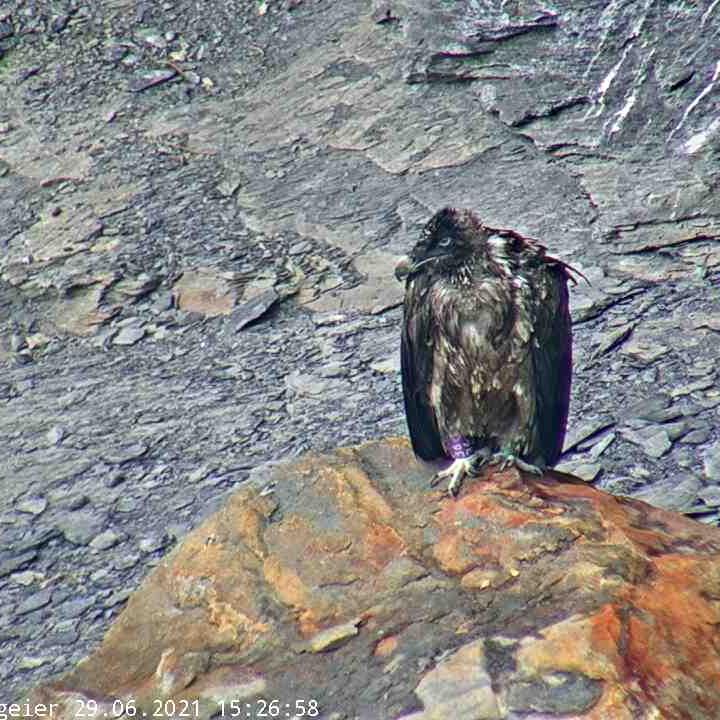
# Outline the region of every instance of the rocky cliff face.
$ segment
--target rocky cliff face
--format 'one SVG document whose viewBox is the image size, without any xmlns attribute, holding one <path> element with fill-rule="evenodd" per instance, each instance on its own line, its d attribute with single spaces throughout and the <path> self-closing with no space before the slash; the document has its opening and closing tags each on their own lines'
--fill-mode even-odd
<svg viewBox="0 0 720 720">
<path fill-rule="evenodd" d="M 720 394 L 717 363 L 720 264 L 718 179 L 720 2 L 619 2 L 391 2 L 296 0 L 172 0 L 161 2 L 4 0 L 0 4 L 0 581 L 0 686 L 10 694 L 72 667 L 98 643 L 128 596 L 174 543 L 259 463 L 405 432 L 397 372 L 401 289 L 392 276 L 393 261 L 413 243 L 420 226 L 443 204 L 470 206 L 488 223 L 537 237 L 592 280 L 572 291 L 575 344 L 575 374 L 565 469 L 608 489 L 719 523 L 720 515 Z"/>
<path fill-rule="evenodd" d="M 717 629 L 720 618 L 720 531 L 637 501 L 617 498 L 552 472 L 539 479 L 512 471 L 486 475 L 467 483 L 458 499 L 447 498 L 427 485 L 433 470 L 416 462 L 404 440 L 387 440 L 260 470 L 252 481 L 192 534 L 153 572 L 133 596 L 98 650 L 62 679 L 35 691 L 32 702 L 60 703 L 59 719 L 72 717 L 79 698 L 94 698 L 104 710 L 125 701 L 148 713 L 160 701 L 190 702 L 197 717 L 207 718 L 236 700 L 256 718 L 262 703 L 278 698 L 285 718 L 299 713 L 297 703 L 319 708 L 321 718 L 430 720 L 449 717 L 466 720 L 573 717 L 579 719 L 710 718 L 720 705 L 720 656 Z"/>
</svg>

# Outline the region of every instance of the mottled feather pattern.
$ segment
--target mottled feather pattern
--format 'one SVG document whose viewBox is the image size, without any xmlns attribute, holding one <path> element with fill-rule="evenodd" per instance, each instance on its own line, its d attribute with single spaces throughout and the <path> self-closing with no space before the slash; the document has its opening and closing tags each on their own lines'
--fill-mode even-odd
<svg viewBox="0 0 720 720">
<path fill-rule="evenodd" d="M 433 217 L 410 255 L 411 266 L 406 285 L 405 314 L 402 338 L 402 371 L 406 411 L 413 448 L 420 457 L 429 460 L 448 455 L 448 443 L 455 438 L 472 438 L 476 445 L 492 451 L 509 451 L 539 466 L 554 465 L 561 451 L 567 419 L 571 369 L 571 331 L 567 293 L 568 266 L 546 255 L 545 247 L 512 231 L 485 227 L 472 212 L 444 209 Z"/>
</svg>

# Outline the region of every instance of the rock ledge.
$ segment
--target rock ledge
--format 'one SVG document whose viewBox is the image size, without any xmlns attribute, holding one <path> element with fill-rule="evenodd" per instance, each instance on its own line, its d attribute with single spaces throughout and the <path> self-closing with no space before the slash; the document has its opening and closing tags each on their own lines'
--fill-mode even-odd
<svg viewBox="0 0 720 720">
<path fill-rule="evenodd" d="M 378 720 L 541 718 L 709 718 L 720 705 L 720 532 L 676 514 L 602 492 L 555 472 L 537 478 L 509 471 L 487 475 L 465 485 L 458 499 L 445 498 L 427 485 L 432 469 L 415 461 L 405 440 L 389 439 L 264 469 L 196 530 L 144 581 L 95 653 L 65 677 L 31 692 L 31 702 L 60 703 L 54 718 L 74 717 L 80 696 L 91 697 L 108 710 L 117 697 L 151 714 L 164 699 L 198 701 L 192 716 L 207 718 L 236 700 L 249 717 L 260 716 L 261 703 L 278 698 L 279 717 L 306 716 L 317 706 L 320 718 Z"/>
</svg>

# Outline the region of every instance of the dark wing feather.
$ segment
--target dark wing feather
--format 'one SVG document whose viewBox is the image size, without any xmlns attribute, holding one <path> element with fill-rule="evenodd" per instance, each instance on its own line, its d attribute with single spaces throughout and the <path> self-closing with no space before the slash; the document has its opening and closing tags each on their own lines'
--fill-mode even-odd
<svg viewBox="0 0 720 720">
<path fill-rule="evenodd" d="M 567 270 L 562 263 L 555 264 L 549 259 L 546 269 L 549 293 L 546 302 L 537 302 L 535 310 L 535 330 L 539 344 L 532 343 L 532 356 L 537 402 L 537 421 L 536 434 L 538 445 L 532 454 L 543 458 L 547 465 L 554 466 L 561 454 L 565 435 L 569 406 L 572 369 L 572 330 L 569 310 L 568 281 Z"/>
<path fill-rule="evenodd" d="M 428 389 L 432 380 L 434 345 L 431 331 L 432 319 L 430 303 L 426 300 L 427 284 L 424 278 L 416 277 L 407 286 L 405 299 L 403 329 L 401 339 L 401 366 L 404 400 L 407 422 L 413 449 L 416 455 L 427 461 L 437 459 L 445 455 L 434 412 L 429 404 Z"/>
</svg>

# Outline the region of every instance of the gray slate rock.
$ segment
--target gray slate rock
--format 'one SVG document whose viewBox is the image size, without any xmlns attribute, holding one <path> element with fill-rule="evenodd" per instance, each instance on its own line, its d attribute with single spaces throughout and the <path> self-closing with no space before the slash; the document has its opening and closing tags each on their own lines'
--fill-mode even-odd
<svg viewBox="0 0 720 720">
<path fill-rule="evenodd" d="M 624 438 L 637 445 L 650 457 L 655 458 L 659 458 L 666 454 L 672 447 L 672 442 L 667 431 L 663 428 L 656 426 L 652 426 L 639 430 L 623 429 L 621 432 Z"/>
<path fill-rule="evenodd" d="M 94 598 L 82 597 L 66 601 L 60 605 L 59 609 L 62 615 L 67 618 L 76 618 L 82 615 L 95 604 Z"/>
<path fill-rule="evenodd" d="M 88 545 L 102 530 L 105 520 L 103 516 L 91 511 L 74 511 L 63 517 L 57 522 L 57 526 L 67 541 L 75 545 L 83 546 Z"/>
<path fill-rule="evenodd" d="M 46 437 L 48 444 L 52 446 L 60 444 L 66 435 L 65 429 L 60 426 L 54 426 L 47 432 Z"/>
<path fill-rule="evenodd" d="M 20 553 L 15 555 L 4 554 L 0 555 L 0 578 L 4 577 L 18 570 L 25 568 L 38 558 L 37 552 L 32 551 Z"/>
<path fill-rule="evenodd" d="M 112 340 L 112 345 L 125 346 L 129 346 L 135 344 L 145 337 L 146 329 L 143 327 L 133 325 L 122 328 Z"/>
<path fill-rule="evenodd" d="M 698 498 L 701 500 L 707 505 L 711 507 L 720 507 L 720 485 L 710 485 L 701 489 L 698 493 Z"/>
<path fill-rule="evenodd" d="M 268 288 L 260 293 L 255 297 L 239 306 L 232 314 L 235 330 L 236 332 L 241 330 L 267 313 L 281 298 L 277 291 L 273 288 Z"/>
<path fill-rule="evenodd" d="M 602 472 L 603 469 L 601 464 L 584 462 L 581 459 L 576 461 L 562 462 L 555 466 L 555 469 L 561 472 L 574 475 L 588 482 L 594 482 Z"/>
<path fill-rule="evenodd" d="M 23 615 L 34 612 L 50 604 L 52 599 L 53 591 L 50 587 L 35 593 L 29 596 L 16 607 L 15 612 L 16 615 Z"/>
<path fill-rule="evenodd" d="M 173 68 L 155 70 L 143 73 L 139 75 L 130 82 L 129 86 L 130 92 L 141 92 L 155 86 L 166 82 L 176 77 L 177 73 Z"/>
<path fill-rule="evenodd" d="M 711 431 L 709 427 L 705 427 L 692 430 L 682 437 L 682 442 L 686 444 L 698 445 L 707 442 L 711 435 Z"/>
<path fill-rule="evenodd" d="M 712 481 L 720 481 L 720 442 L 716 442 L 704 451 L 702 456 L 703 462 L 703 471 L 706 478 Z"/>
<path fill-rule="evenodd" d="M 563 453 L 567 453 L 573 450 L 580 444 L 590 439 L 611 427 L 615 424 L 614 420 L 609 416 L 601 416 L 603 417 L 591 418 L 582 423 L 569 428 L 565 441 L 563 449 Z"/>
<path fill-rule="evenodd" d="M 106 451 L 103 455 L 103 460 L 109 464 L 121 464 L 132 461 L 144 456 L 148 450 L 148 445 L 143 442 L 133 443 L 133 444 L 114 448 Z"/>
<path fill-rule="evenodd" d="M 655 506 L 670 510 L 684 511 L 693 506 L 701 487 L 701 480 L 695 476 L 688 473 L 657 482 L 641 490 L 631 493 L 634 497 Z"/>
<path fill-rule="evenodd" d="M 97 535 L 89 542 L 91 548 L 99 550 L 106 550 L 114 546 L 122 539 L 121 535 L 112 530 L 108 529 Z"/>
<path fill-rule="evenodd" d="M 30 497 L 19 501 L 16 505 L 16 509 L 21 512 L 31 514 L 36 516 L 41 514 L 46 510 L 48 503 L 44 497 Z"/>
<path fill-rule="evenodd" d="M 615 440 L 617 435 L 613 432 L 607 434 L 603 437 L 595 444 L 591 447 L 589 454 L 592 460 L 596 460 Z"/>
<path fill-rule="evenodd" d="M 603 682 L 578 673 L 553 673 L 552 675 L 523 683 L 517 683 L 510 686 L 507 699 L 508 708 L 517 712 L 549 713 L 554 714 L 578 713 L 588 710 L 599 700 L 603 690 Z"/>
<path fill-rule="evenodd" d="M 167 538 L 165 536 L 157 535 L 153 535 L 142 539 L 139 543 L 139 547 L 142 552 L 148 554 L 156 552 L 166 546 L 167 542 Z"/>
</svg>

